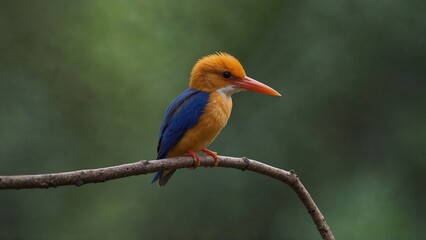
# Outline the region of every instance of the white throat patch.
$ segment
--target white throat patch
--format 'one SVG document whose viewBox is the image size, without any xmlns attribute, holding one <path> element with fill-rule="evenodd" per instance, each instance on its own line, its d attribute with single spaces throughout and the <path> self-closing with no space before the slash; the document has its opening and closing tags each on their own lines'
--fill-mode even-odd
<svg viewBox="0 0 426 240">
<path fill-rule="evenodd" d="M 233 85 L 229 85 L 229 86 L 224 87 L 216 90 L 216 93 L 217 92 L 224 96 L 229 97 L 234 93 L 236 93 L 242 91 L 242 89 L 238 88 L 239 87 Z"/>
</svg>

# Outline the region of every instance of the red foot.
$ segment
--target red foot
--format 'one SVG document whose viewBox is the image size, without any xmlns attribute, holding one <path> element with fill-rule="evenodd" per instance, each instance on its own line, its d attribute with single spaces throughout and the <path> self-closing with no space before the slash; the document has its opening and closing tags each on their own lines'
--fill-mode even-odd
<svg viewBox="0 0 426 240">
<path fill-rule="evenodd" d="M 193 166 L 194 170 L 196 168 L 200 165 L 200 159 L 198 155 L 193 151 L 192 150 L 188 150 L 187 154 L 192 156 L 194 160 L 194 164 Z"/>
<path fill-rule="evenodd" d="M 218 156 L 217 157 L 217 152 L 214 152 L 205 148 L 203 148 L 202 151 L 207 154 L 213 157 L 214 159 L 214 166 L 217 167 L 219 163 Z"/>
</svg>

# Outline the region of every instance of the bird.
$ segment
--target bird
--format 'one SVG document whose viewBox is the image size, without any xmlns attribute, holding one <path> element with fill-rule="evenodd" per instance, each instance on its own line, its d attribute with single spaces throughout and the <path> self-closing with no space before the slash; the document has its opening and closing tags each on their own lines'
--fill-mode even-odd
<svg viewBox="0 0 426 240">
<path fill-rule="evenodd" d="M 268 86 L 254 79 L 247 76 L 243 67 L 237 58 L 225 52 L 217 52 L 203 57 L 198 60 L 192 69 L 189 81 L 189 88 L 172 101 L 165 113 L 160 129 L 160 134 L 157 149 L 157 159 L 162 159 L 180 156 L 189 155 L 194 159 L 194 168 L 200 165 L 200 159 L 196 152 L 202 152 L 213 157 L 216 168 L 219 164 L 217 153 L 207 149 L 225 126 L 231 114 L 232 106 L 232 100 L 231 96 L 235 93 L 245 90 L 276 96 L 281 96 L 279 92 Z M 158 181 L 159 185 L 164 187 L 176 170 L 159 170 L 150 183 L 152 184 Z"/>
</svg>

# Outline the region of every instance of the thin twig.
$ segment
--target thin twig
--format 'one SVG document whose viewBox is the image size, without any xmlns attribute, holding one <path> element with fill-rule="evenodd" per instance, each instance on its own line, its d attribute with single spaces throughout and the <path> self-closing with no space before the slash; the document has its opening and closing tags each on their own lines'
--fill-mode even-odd
<svg viewBox="0 0 426 240">
<path fill-rule="evenodd" d="M 103 168 L 73 171 L 69 172 L 31 175 L 0 176 L 0 189 L 17 189 L 40 188 L 48 188 L 69 185 L 79 186 L 90 183 L 97 183 L 125 177 L 156 172 L 157 170 L 187 168 L 193 166 L 194 160 L 190 157 L 185 156 L 160 160 L 150 161 L 144 160 L 132 163 Z M 295 191 L 307 209 L 323 239 L 329 240 L 334 239 L 333 233 L 326 222 L 324 217 L 308 192 L 294 171 L 288 171 L 273 167 L 260 162 L 243 157 L 239 158 L 224 156 L 219 156 L 219 167 L 233 168 L 237 169 L 253 171 L 271 177 L 287 184 Z M 201 166 L 214 166 L 214 159 L 210 156 L 204 156 L 199 158 L 201 159 Z"/>
</svg>

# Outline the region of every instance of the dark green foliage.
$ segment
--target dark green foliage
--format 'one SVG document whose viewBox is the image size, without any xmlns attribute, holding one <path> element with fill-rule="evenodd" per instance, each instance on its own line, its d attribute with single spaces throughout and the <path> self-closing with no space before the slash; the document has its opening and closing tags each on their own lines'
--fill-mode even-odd
<svg viewBox="0 0 426 240">
<path fill-rule="evenodd" d="M 424 235 L 426 148 L 426 22 L 424 1 L 254 1 L 233 1 L 73 1 L 1 1 L 0 7 L 0 175 L 42 173 L 108 166 L 144 159 L 154 159 L 159 127 L 166 107 L 187 86 L 190 69 L 198 58 L 216 51 L 227 51 L 240 59 L 249 75 L 271 86 L 284 95 L 280 98 L 242 92 L 234 97 L 234 110 L 228 126 L 211 147 L 221 155 L 246 156 L 285 169 L 295 169 L 320 207 L 337 238 L 346 239 L 417 239 Z M 149 185 L 152 175 L 128 178 L 102 184 L 44 190 L 0 191 L 0 239 L 317 239 L 319 235 L 301 203 L 289 188 L 274 180 L 250 173 L 226 169 L 199 169 L 195 171 L 179 171 L 165 189 Z"/>
</svg>

